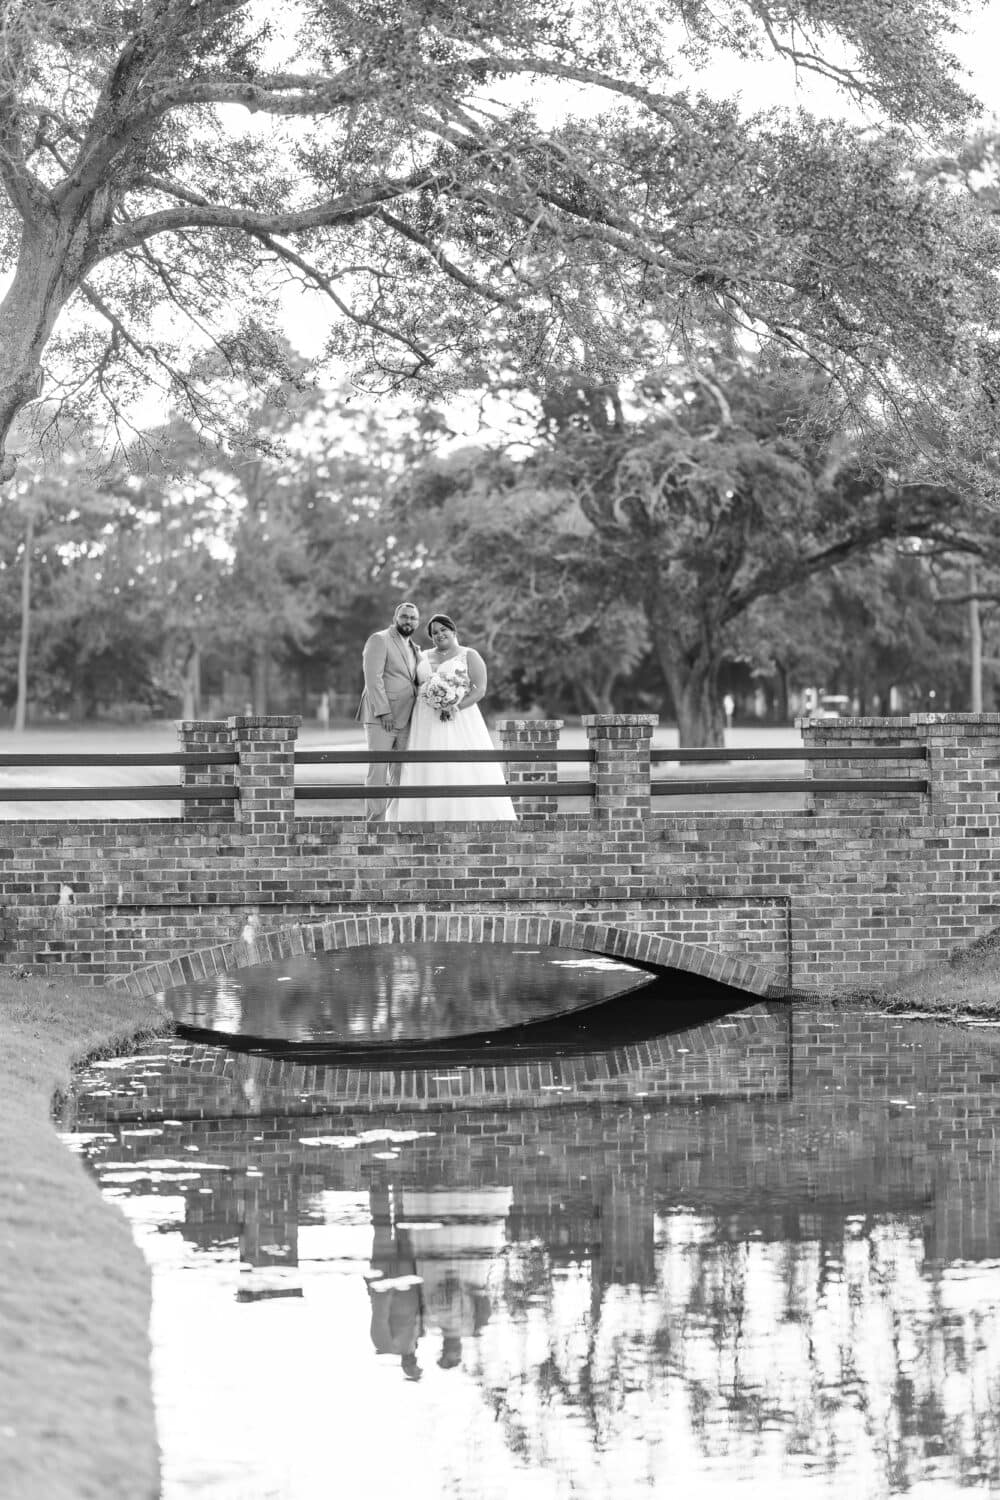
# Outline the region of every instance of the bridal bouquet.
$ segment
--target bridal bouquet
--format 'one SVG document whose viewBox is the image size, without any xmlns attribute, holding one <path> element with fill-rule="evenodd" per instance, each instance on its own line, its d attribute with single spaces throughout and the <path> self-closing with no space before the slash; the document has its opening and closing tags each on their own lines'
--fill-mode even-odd
<svg viewBox="0 0 1000 1500">
<path fill-rule="evenodd" d="M 421 690 L 425 700 L 443 722 L 451 719 L 458 704 L 465 695 L 465 687 L 451 678 L 433 673 Z"/>
</svg>

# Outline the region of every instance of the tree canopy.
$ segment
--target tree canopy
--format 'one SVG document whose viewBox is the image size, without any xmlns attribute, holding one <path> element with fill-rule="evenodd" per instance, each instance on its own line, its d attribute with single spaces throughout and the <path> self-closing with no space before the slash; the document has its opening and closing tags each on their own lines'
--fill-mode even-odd
<svg viewBox="0 0 1000 1500">
<path fill-rule="evenodd" d="M 528 382 L 571 371 L 603 380 L 733 345 L 805 354 L 824 373 L 818 395 L 856 427 L 901 427 L 928 464 L 992 486 L 997 366 L 996 229 L 971 201 L 910 169 L 915 131 L 934 136 L 960 128 L 970 106 L 946 45 L 966 10 L 963 0 L 900 0 L 889 6 L 846 0 L 737 0 L 721 8 L 700 0 L 640 0 L 616 8 L 591 0 L 278 0 L 0 0 L 0 270 L 10 277 L 0 307 L 0 444 L 44 386 L 47 412 L 102 411 L 124 443 L 149 386 L 175 387 L 195 424 L 214 433 L 220 417 L 188 356 L 193 346 L 263 379 L 282 365 L 275 319 L 291 284 L 319 291 L 336 313 L 329 349 L 370 382 L 442 391 L 479 383 L 498 346 Z M 801 72 L 824 74 L 869 110 L 868 129 L 775 111 L 745 119 L 737 105 L 692 92 L 699 67 L 722 52 L 736 59 L 776 53 Z M 554 125 L 544 89 L 573 90 Z"/>
<path fill-rule="evenodd" d="M 951 487 L 910 481 L 888 451 L 878 461 L 802 423 L 816 375 L 802 363 L 797 394 L 787 377 L 771 381 L 740 366 L 718 369 L 712 383 L 681 376 L 649 396 L 644 409 L 627 415 L 614 389 L 569 390 L 547 402 L 544 437 L 532 455 L 522 459 L 473 449 L 435 461 L 407 476 L 395 500 L 428 547 L 425 587 L 460 614 L 470 631 L 552 691 L 561 687 L 558 663 L 585 685 L 593 705 L 594 685 L 616 663 L 624 677 L 649 650 L 668 690 L 683 745 L 722 743 L 723 721 L 719 672 L 724 661 L 744 654 L 765 623 L 778 624 L 782 601 L 818 578 L 890 541 L 939 545 L 950 552 L 996 557 L 999 528 Z"/>
</svg>

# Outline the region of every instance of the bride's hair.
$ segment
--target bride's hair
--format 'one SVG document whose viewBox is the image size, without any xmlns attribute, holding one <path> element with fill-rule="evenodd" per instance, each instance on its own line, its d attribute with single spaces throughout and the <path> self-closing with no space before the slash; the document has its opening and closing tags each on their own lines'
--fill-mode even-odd
<svg viewBox="0 0 1000 1500">
<path fill-rule="evenodd" d="M 437 623 L 444 625 L 447 629 L 457 634 L 457 627 L 452 619 L 443 613 L 432 616 L 426 626 L 428 638 L 432 638 L 432 628 Z"/>
</svg>

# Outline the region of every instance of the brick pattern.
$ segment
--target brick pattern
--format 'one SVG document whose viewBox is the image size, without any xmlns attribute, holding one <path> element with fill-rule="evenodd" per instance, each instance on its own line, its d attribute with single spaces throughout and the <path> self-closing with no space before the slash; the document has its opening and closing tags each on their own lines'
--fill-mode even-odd
<svg viewBox="0 0 1000 1500">
<path fill-rule="evenodd" d="M 265 844 L 276 838 L 287 839 L 294 829 L 294 750 L 300 718 L 296 716 L 282 717 L 237 716 L 228 721 L 239 755 L 238 780 L 239 792 L 238 815 L 249 846 Z"/>
<path fill-rule="evenodd" d="M 578 949 L 690 972 L 762 997 L 783 988 L 773 974 L 709 948 L 599 922 L 581 922 L 539 914 L 464 912 L 406 912 L 356 915 L 256 934 L 252 942 L 241 940 L 163 960 L 129 973 L 123 983 L 133 994 L 147 995 L 226 971 L 301 954 L 370 945 L 417 942 L 498 943 Z"/>
<path fill-rule="evenodd" d="M 523 786 L 537 781 L 556 780 L 558 765 L 555 755 L 563 720 L 503 720 L 496 725 L 502 749 L 524 749 L 553 751 L 553 760 L 530 763 L 512 762 L 507 768 L 507 780 L 512 785 Z M 540 795 L 536 797 L 518 796 L 514 802 L 520 820 L 553 817 L 559 810 L 558 797 Z M 583 772 L 585 767 L 576 768 Z"/>
<path fill-rule="evenodd" d="M 694 951 L 707 950 L 766 977 L 766 984 L 816 991 L 904 972 L 950 953 L 1000 924 L 996 847 L 1000 830 L 1000 716 L 912 716 L 906 720 L 830 722 L 806 727 L 811 744 L 922 743 L 929 749 L 930 763 L 885 763 L 894 776 L 931 777 L 931 795 L 821 798 L 806 812 L 751 814 L 650 810 L 648 760 L 652 715 L 592 717 L 586 725 L 596 757 L 593 813 L 536 814 L 519 822 L 368 826 L 359 817 L 294 816 L 293 760 L 296 719 L 243 719 L 181 727 L 191 743 L 236 743 L 241 755 L 238 817 L 140 821 L 14 822 L 0 823 L 0 961 L 106 980 L 122 980 L 135 969 L 239 943 L 249 921 L 266 935 L 394 914 L 409 919 L 530 916 L 582 926 L 594 924 L 679 944 L 680 967 L 695 964 Z M 505 731 L 515 742 L 536 744 L 552 727 L 516 723 Z"/>
<path fill-rule="evenodd" d="M 233 768 L 220 765 L 181 767 L 180 783 L 184 790 L 182 817 L 189 821 L 211 821 L 232 822 L 234 817 L 234 801 L 199 798 L 197 789 L 207 787 L 223 787 L 234 783 Z M 233 747 L 232 736 L 228 725 L 219 721 L 181 721 L 178 725 L 178 747 L 184 753 L 232 751 Z"/>
<path fill-rule="evenodd" d="M 593 816 L 596 822 L 626 839 L 630 835 L 641 835 L 650 814 L 651 802 L 650 775 L 650 750 L 652 733 L 659 720 L 657 715 L 623 715 L 584 715 L 582 721 L 595 756 Z"/>
</svg>

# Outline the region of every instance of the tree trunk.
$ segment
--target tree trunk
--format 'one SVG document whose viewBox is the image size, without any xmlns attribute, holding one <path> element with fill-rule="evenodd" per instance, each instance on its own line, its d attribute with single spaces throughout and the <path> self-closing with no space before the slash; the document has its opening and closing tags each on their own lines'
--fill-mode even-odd
<svg viewBox="0 0 1000 1500">
<path fill-rule="evenodd" d="M 778 662 L 776 666 L 777 695 L 778 699 L 777 706 L 777 715 L 781 723 L 787 723 L 789 719 L 789 691 L 788 670 L 784 663 Z"/>
<path fill-rule="evenodd" d="M 716 690 L 715 673 L 710 678 L 699 674 L 689 676 L 683 685 L 671 683 L 677 714 L 679 747 L 722 747 L 725 742 L 725 724 L 724 711 Z"/>
<path fill-rule="evenodd" d="M 252 693 L 253 711 L 255 715 L 266 715 L 269 710 L 269 674 L 270 660 L 268 648 L 263 642 L 254 645 L 252 677 Z"/>
<path fill-rule="evenodd" d="M 65 204 L 62 216 L 41 216 L 23 229 L 14 279 L 0 301 L 0 483 L 11 479 L 14 469 L 13 456 L 6 453 L 6 446 L 18 413 L 41 395 L 43 354 L 58 317 L 85 275 L 96 222 L 85 212 L 69 211 Z"/>
<path fill-rule="evenodd" d="M 723 747 L 725 742 L 725 716 L 718 685 L 721 662 L 713 641 L 705 636 L 688 650 L 670 629 L 648 613 L 656 657 L 674 702 L 680 747 Z"/>
<path fill-rule="evenodd" d="M 17 677 L 17 692 L 14 727 L 16 732 L 21 732 L 25 729 L 27 717 L 29 642 L 31 593 L 31 567 L 34 527 L 34 515 L 29 511 L 26 524 L 22 570 L 21 593 L 20 630 Z"/>
<path fill-rule="evenodd" d="M 718 662 L 697 661 L 693 663 L 661 658 L 661 666 L 674 702 L 680 747 L 722 747 L 725 742 L 725 720 L 724 709 L 718 691 Z"/>
<path fill-rule="evenodd" d="M 200 655 L 199 647 L 194 645 L 185 665 L 182 692 L 182 719 L 189 721 L 199 718 L 201 710 Z"/>
<path fill-rule="evenodd" d="M 969 606 L 970 646 L 970 711 L 975 714 L 981 714 L 983 710 L 983 658 L 982 635 L 979 600 L 977 596 L 977 567 L 973 561 L 969 566 L 968 589 L 970 595 Z"/>
</svg>

